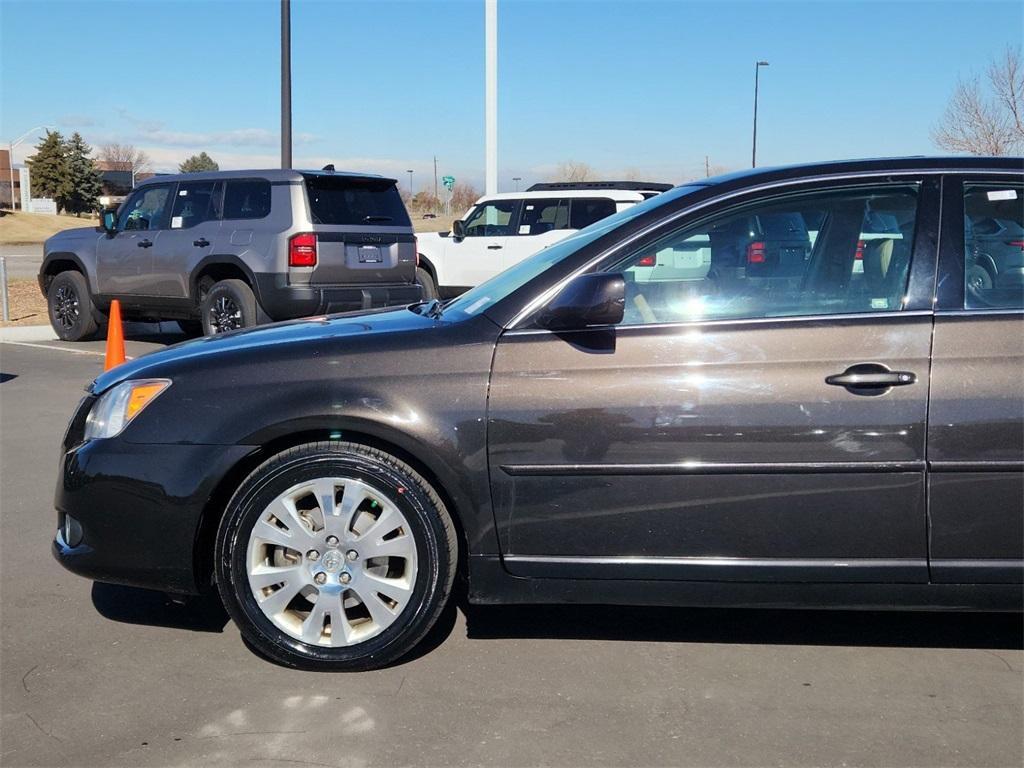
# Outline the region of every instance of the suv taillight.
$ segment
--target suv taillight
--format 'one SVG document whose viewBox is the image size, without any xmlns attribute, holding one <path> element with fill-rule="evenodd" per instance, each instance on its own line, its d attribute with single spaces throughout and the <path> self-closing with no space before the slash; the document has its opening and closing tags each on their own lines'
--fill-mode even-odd
<svg viewBox="0 0 1024 768">
<path fill-rule="evenodd" d="M 747 262 L 751 264 L 760 264 L 766 262 L 766 249 L 764 241 L 755 241 L 748 244 L 747 251 Z"/>
<path fill-rule="evenodd" d="M 418 240 L 414 235 L 413 244 L 415 256 L 415 264 L 418 269 L 420 265 L 420 255 L 418 251 Z"/>
<path fill-rule="evenodd" d="M 1014 240 L 1007 242 L 1007 245 L 1014 247 L 1019 247 L 1024 252 L 1024 240 Z"/>
<path fill-rule="evenodd" d="M 317 262 L 317 242 L 316 235 L 312 233 L 303 233 L 292 236 L 289 241 L 289 266 L 296 267 L 308 267 L 315 266 Z"/>
<path fill-rule="evenodd" d="M 862 260 L 864 255 L 864 251 L 866 244 L 864 240 L 858 240 L 854 256 L 854 260 Z"/>
</svg>

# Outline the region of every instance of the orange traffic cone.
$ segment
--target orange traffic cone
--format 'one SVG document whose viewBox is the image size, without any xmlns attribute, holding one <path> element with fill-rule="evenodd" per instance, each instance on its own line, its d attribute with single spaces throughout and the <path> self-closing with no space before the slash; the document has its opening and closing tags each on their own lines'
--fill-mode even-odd
<svg viewBox="0 0 1024 768">
<path fill-rule="evenodd" d="M 119 300 L 113 299 L 110 306 L 104 371 L 109 370 L 126 361 L 125 346 Z"/>
</svg>

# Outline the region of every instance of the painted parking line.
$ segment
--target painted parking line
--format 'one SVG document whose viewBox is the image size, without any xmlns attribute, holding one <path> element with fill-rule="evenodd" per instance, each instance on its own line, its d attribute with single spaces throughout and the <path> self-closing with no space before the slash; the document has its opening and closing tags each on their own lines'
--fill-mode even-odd
<svg viewBox="0 0 1024 768">
<path fill-rule="evenodd" d="M 17 346 L 60 351 L 72 354 L 85 355 L 105 356 L 105 351 L 74 349 L 58 345 L 32 342 L 17 341 L 13 341 L 6 339 L 0 339 L 0 344 L 5 344 L 13 346 Z M 130 356 L 126 356 L 125 360 L 131 360 L 135 358 Z"/>
</svg>

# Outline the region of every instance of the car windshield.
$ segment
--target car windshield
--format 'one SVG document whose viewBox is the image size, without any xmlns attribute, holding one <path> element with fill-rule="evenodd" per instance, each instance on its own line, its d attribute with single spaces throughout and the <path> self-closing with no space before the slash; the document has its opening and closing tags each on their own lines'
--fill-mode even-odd
<svg viewBox="0 0 1024 768">
<path fill-rule="evenodd" d="M 678 187 L 603 219 L 540 251 L 463 294 L 445 305 L 443 314 L 458 313 L 468 316 L 480 314 L 545 271 L 550 267 L 618 227 L 650 211 L 674 201 L 703 187 L 698 185 Z"/>
</svg>

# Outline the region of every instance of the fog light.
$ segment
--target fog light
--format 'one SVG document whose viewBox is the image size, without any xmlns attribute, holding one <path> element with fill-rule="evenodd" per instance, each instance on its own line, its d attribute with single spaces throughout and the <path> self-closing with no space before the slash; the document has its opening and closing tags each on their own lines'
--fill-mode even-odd
<svg viewBox="0 0 1024 768">
<path fill-rule="evenodd" d="M 69 548 L 75 548 L 81 544 L 83 537 L 83 533 L 81 525 L 76 519 L 69 515 L 65 515 L 62 530 L 64 542 Z"/>
</svg>

